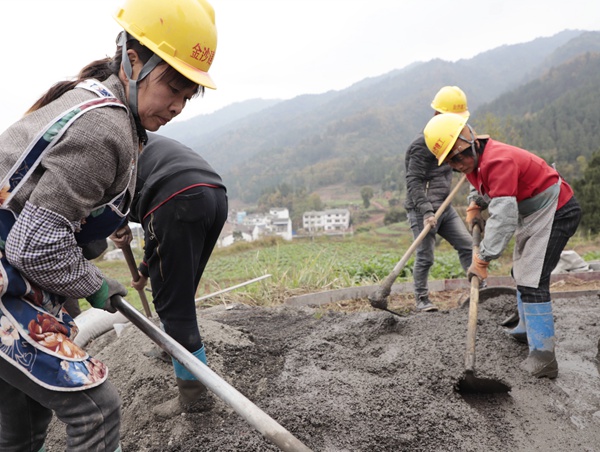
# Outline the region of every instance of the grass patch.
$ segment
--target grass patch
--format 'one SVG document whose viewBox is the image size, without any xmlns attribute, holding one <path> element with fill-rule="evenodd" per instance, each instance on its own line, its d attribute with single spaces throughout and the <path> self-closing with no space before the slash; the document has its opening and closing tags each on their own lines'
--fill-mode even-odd
<svg viewBox="0 0 600 452">
<path fill-rule="evenodd" d="M 406 222 L 388 227 L 396 233 L 392 237 L 380 235 L 372 231 L 345 237 L 316 237 L 312 239 L 285 241 L 278 238 L 269 238 L 250 243 L 240 242 L 229 247 L 216 249 L 208 264 L 200 284 L 197 297 L 216 292 L 267 274 L 271 277 L 203 301 L 207 305 L 235 302 L 264 306 L 277 305 L 292 295 L 356 286 L 377 284 L 388 275 L 412 243 L 412 236 Z M 448 279 L 465 277 L 456 252 L 446 241 L 441 240 L 435 250 L 435 262 L 430 271 L 430 279 Z M 106 276 L 119 280 L 129 291 L 127 299 L 133 306 L 143 312 L 141 301 L 137 292 L 130 285 L 131 277 L 125 261 L 96 260 L 96 264 Z M 600 259 L 600 239 L 576 236 L 567 245 L 566 250 L 574 250 L 587 261 Z M 509 276 L 512 265 L 512 253 L 513 241 L 501 257 L 490 264 L 489 273 L 495 276 Z M 398 282 L 411 281 L 414 255 L 409 260 L 398 278 Z M 141 250 L 134 250 L 137 262 L 141 259 Z M 152 296 L 150 292 L 145 292 L 152 308 Z M 83 300 L 81 309 L 86 309 L 90 306 Z"/>
</svg>

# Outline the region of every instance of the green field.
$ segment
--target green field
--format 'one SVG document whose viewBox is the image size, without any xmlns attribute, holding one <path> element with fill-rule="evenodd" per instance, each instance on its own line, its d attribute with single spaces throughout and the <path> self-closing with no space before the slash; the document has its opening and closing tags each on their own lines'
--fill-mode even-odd
<svg viewBox="0 0 600 452">
<path fill-rule="evenodd" d="M 280 304 L 291 295 L 362 285 L 376 284 L 387 276 L 412 243 L 412 238 L 407 225 L 403 223 L 373 230 L 366 233 L 342 237 L 318 237 L 311 239 L 295 239 L 289 242 L 276 238 L 269 238 L 250 243 L 240 242 L 226 248 L 215 249 L 198 289 L 197 297 L 216 292 L 267 274 L 272 276 L 235 290 L 206 300 L 202 304 L 216 304 L 235 301 L 264 306 Z M 430 279 L 465 278 L 456 253 L 446 241 L 440 239 L 436 251 L 436 261 L 430 272 Z M 599 238 L 575 236 L 565 248 L 576 250 L 585 260 L 599 259 Z M 128 288 L 131 278 L 124 261 L 112 261 L 96 260 L 96 264 L 108 276 L 119 280 Z M 497 275 L 510 275 L 512 247 L 510 245 L 501 258 L 491 263 L 490 273 Z M 412 255 L 397 281 L 410 281 L 414 257 Z M 127 300 L 141 310 L 141 302 L 136 291 L 130 287 Z M 141 250 L 133 250 L 137 260 L 141 259 Z M 148 300 L 152 299 L 151 294 L 146 292 Z M 86 308 L 88 303 L 82 302 L 82 307 Z"/>
</svg>

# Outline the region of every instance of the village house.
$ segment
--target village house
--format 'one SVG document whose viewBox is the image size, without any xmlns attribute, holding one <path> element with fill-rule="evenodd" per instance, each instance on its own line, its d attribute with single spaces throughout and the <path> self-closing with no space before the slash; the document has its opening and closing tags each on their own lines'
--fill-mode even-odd
<svg viewBox="0 0 600 452">
<path fill-rule="evenodd" d="M 228 246 L 237 241 L 243 240 L 249 242 L 265 237 L 272 236 L 279 236 L 286 240 L 292 240 L 292 222 L 287 208 L 271 208 L 268 213 L 254 214 L 248 214 L 243 211 L 235 212 L 229 216 L 236 219 L 232 221 L 228 221 L 224 227 L 218 242 L 218 246 Z"/>
<path fill-rule="evenodd" d="M 302 223 L 304 231 L 309 234 L 322 233 L 326 234 L 350 232 L 350 211 L 347 209 L 328 209 L 330 210 L 318 211 L 308 211 L 303 214 Z"/>
</svg>

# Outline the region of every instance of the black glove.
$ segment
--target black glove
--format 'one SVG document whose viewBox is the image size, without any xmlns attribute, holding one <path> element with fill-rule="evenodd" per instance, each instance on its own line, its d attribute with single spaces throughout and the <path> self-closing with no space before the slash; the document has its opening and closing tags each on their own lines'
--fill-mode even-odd
<svg viewBox="0 0 600 452">
<path fill-rule="evenodd" d="M 111 304 L 111 296 L 118 295 L 125 296 L 128 292 L 126 288 L 117 280 L 110 278 L 104 278 L 101 288 L 96 292 L 86 298 L 94 308 L 103 309 L 114 314 L 116 312 L 116 308 Z"/>
</svg>

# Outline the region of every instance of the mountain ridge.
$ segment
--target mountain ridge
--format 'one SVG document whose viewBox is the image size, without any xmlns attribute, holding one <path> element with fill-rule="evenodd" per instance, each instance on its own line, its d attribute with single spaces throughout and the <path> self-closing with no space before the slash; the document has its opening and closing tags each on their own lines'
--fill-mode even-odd
<svg viewBox="0 0 600 452">
<path fill-rule="evenodd" d="M 203 155 L 222 175 L 232 198 L 239 198 L 246 202 L 256 202 L 263 192 L 284 182 L 310 191 L 344 179 L 353 184 L 373 184 L 388 180 L 392 189 L 401 189 L 402 182 L 404 149 L 431 116 L 430 99 L 442 85 L 458 85 L 467 93 L 471 112 L 475 114 L 480 106 L 488 105 L 486 112 L 492 114 L 494 100 L 538 78 L 551 68 L 557 67 L 582 53 L 600 51 L 600 33 L 577 30 L 566 30 L 553 36 L 519 44 L 502 46 L 479 54 L 472 58 L 450 62 L 439 59 L 418 63 L 358 82 L 343 90 L 303 95 L 284 101 L 258 102 L 247 105 L 247 112 L 229 110 L 232 116 L 227 120 L 222 117 L 208 126 L 211 115 L 191 119 L 161 133 L 180 140 Z"/>
</svg>

